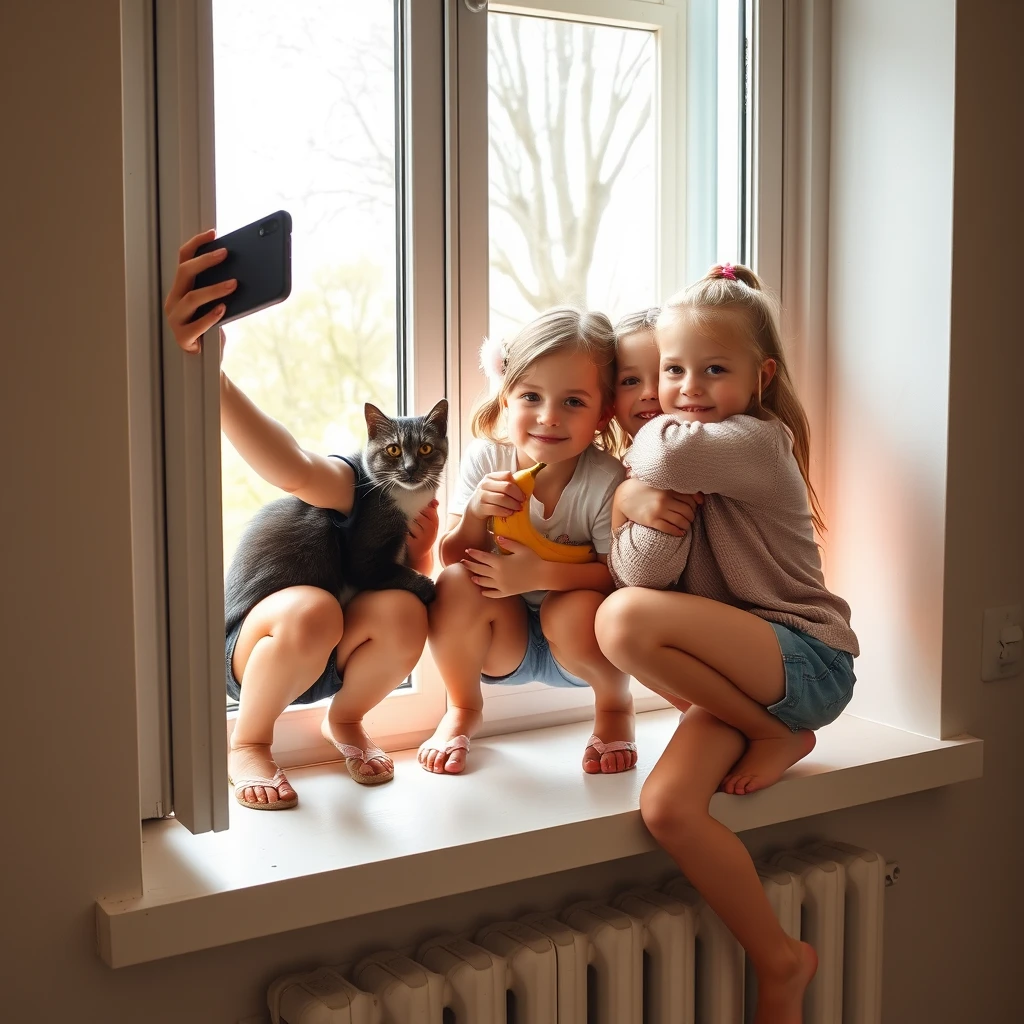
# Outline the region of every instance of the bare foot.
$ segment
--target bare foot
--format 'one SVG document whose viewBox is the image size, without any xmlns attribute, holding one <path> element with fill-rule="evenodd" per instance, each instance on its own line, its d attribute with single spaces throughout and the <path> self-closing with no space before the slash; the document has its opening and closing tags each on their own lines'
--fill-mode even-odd
<svg viewBox="0 0 1024 1024">
<path fill-rule="evenodd" d="M 338 722 L 331 721 L 326 714 L 321 724 L 321 732 L 325 739 L 334 746 L 344 755 L 343 745 L 357 748 L 365 754 L 366 758 L 357 770 L 360 775 L 370 777 L 392 773 L 394 768 L 392 759 L 377 746 L 364 730 L 361 723 Z"/>
<path fill-rule="evenodd" d="M 814 949 L 806 943 L 793 941 L 795 955 L 791 963 L 781 972 L 770 974 L 758 974 L 758 1000 L 753 1024 L 802 1024 L 804 994 L 817 969 L 818 959 Z"/>
<path fill-rule="evenodd" d="M 274 780 L 280 769 L 271 756 L 271 744 L 232 744 L 228 756 L 229 779 L 238 781 L 256 779 Z M 294 790 L 282 773 L 278 785 L 251 785 L 235 791 L 240 803 L 268 805 L 284 802 L 294 803 L 297 798 Z"/>
<path fill-rule="evenodd" d="M 470 737 L 481 726 L 483 719 L 482 711 L 452 706 L 446 712 L 432 737 L 421 745 L 418 752 L 418 760 L 425 770 L 439 774 L 458 774 L 464 770 L 467 751 L 463 746 L 453 746 L 453 740 L 459 737 Z"/>
<path fill-rule="evenodd" d="M 635 738 L 635 718 L 633 709 L 623 710 L 595 710 L 595 718 L 593 734 L 605 744 L 611 744 L 617 741 L 633 742 Z M 635 749 L 599 751 L 594 745 L 588 745 L 583 756 L 583 771 L 588 774 L 613 774 L 632 769 L 637 764 L 637 754 Z"/>
<path fill-rule="evenodd" d="M 811 730 L 802 730 L 796 733 L 790 732 L 784 736 L 750 740 L 746 751 L 723 781 L 720 787 L 723 792 L 739 795 L 749 794 L 772 785 L 779 780 L 787 769 L 810 753 L 816 742 L 814 734 Z"/>
</svg>

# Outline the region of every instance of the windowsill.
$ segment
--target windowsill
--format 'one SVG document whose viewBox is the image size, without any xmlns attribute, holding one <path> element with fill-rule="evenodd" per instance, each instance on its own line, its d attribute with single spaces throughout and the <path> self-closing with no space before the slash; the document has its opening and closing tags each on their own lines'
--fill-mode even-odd
<svg viewBox="0 0 1024 1024">
<path fill-rule="evenodd" d="M 579 765 L 590 724 L 580 723 L 474 741 L 469 771 L 462 777 L 435 777 L 418 768 L 413 750 L 396 755 L 396 782 L 375 789 L 354 784 L 339 763 L 289 771 L 301 801 L 298 809 L 276 813 L 249 812 L 232 801 L 230 830 L 194 837 L 174 819 L 146 823 L 142 829 L 144 894 L 136 900 L 97 900 L 97 931 L 101 956 L 111 967 L 122 967 L 650 851 L 656 846 L 642 825 L 637 807 L 640 788 L 678 720 L 675 711 L 654 711 L 637 716 L 637 739 L 641 760 L 637 770 L 613 777 L 585 776 Z M 819 734 L 817 748 L 772 788 L 748 797 L 714 796 L 713 815 L 736 832 L 981 777 L 983 742 L 970 736 L 943 742 L 847 716 Z"/>
</svg>

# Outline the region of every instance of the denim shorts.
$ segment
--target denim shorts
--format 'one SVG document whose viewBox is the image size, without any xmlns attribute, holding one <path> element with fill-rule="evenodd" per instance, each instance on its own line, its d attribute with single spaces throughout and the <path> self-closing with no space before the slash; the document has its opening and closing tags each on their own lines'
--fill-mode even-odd
<svg viewBox="0 0 1024 1024">
<path fill-rule="evenodd" d="M 292 704 L 307 704 L 333 696 L 342 688 L 342 678 L 336 666 L 336 652 L 332 650 L 324 670 L 314 683 L 303 693 L 293 700 Z M 244 622 L 244 618 L 235 627 L 226 633 L 225 659 L 227 695 L 236 701 L 240 698 L 241 685 L 234 675 L 232 667 L 233 653 Z"/>
<path fill-rule="evenodd" d="M 510 685 L 520 685 L 532 682 L 538 682 L 557 687 L 589 687 L 588 683 L 570 673 L 559 665 L 552 654 L 547 640 L 542 631 L 539 610 L 527 605 L 528 627 L 527 647 L 520 665 L 510 674 L 502 676 L 481 675 L 482 682 L 493 684 Z"/>
<path fill-rule="evenodd" d="M 834 721 L 843 711 L 852 697 L 855 680 L 852 654 L 834 649 L 801 631 L 773 622 L 769 622 L 778 637 L 784 665 L 786 690 L 784 699 L 766 709 L 795 732 L 804 729 L 817 730 Z"/>
</svg>

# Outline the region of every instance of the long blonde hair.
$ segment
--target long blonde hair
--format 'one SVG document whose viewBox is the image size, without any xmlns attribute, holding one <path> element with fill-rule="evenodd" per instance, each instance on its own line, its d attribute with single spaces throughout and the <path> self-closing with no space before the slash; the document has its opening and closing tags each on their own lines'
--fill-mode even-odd
<svg viewBox="0 0 1024 1024">
<path fill-rule="evenodd" d="M 745 335 L 760 366 L 769 358 L 776 363 L 775 374 L 762 389 L 760 382 L 749 412 L 754 415 L 771 415 L 786 425 L 793 437 L 794 454 L 806 486 L 814 525 L 820 534 L 825 531 L 823 512 L 809 476 L 810 436 L 808 420 L 798 397 L 785 361 L 779 325 L 779 303 L 754 272 L 744 265 L 714 265 L 703 278 L 669 300 L 658 319 L 659 329 L 679 319 L 688 318 L 699 327 L 705 327 L 722 314 L 736 314 L 746 327 Z"/>
<path fill-rule="evenodd" d="M 545 311 L 525 326 L 509 341 L 501 346 L 495 377 L 498 386 L 478 402 L 472 417 L 472 434 L 500 443 L 506 443 L 507 439 L 499 434 L 498 429 L 507 400 L 514 388 L 538 359 L 566 351 L 580 353 L 590 360 L 598 370 L 602 414 L 610 410 L 614 402 L 615 380 L 615 334 L 609 319 L 603 313 L 586 311 L 570 306 L 557 306 Z M 595 444 L 608 451 L 614 442 L 612 433 L 607 424 L 595 437 Z"/>
</svg>

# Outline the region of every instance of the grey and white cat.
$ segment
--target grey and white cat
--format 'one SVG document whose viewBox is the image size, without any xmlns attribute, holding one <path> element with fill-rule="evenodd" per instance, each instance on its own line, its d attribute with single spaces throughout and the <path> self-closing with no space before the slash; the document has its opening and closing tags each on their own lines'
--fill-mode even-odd
<svg viewBox="0 0 1024 1024">
<path fill-rule="evenodd" d="M 270 594 L 292 586 L 315 586 L 336 595 L 343 605 L 357 593 L 369 590 L 401 589 L 409 591 L 428 604 L 435 596 L 433 581 L 405 564 L 408 524 L 433 499 L 442 478 L 448 451 L 446 432 L 448 404 L 443 398 L 423 417 L 388 417 L 370 402 L 364 407 L 369 440 L 361 453 L 350 460 L 356 464 L 356 493 L 352 514 L 346 518 L 334 510 L 312 506 L 292 495 L 278 499 L 260 509 L 245 529 L 225 579 L 225 618 L 229 630 Z"/>
</svg>

